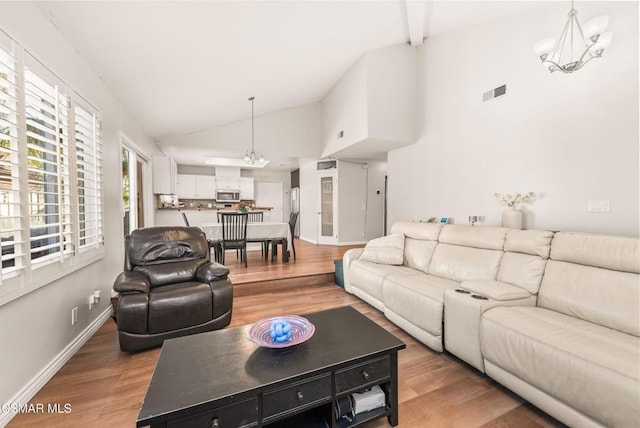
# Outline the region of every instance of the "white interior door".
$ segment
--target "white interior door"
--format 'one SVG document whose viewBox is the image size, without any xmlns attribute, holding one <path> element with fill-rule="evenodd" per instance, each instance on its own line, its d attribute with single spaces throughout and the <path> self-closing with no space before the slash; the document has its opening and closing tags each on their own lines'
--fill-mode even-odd
<svg viewBox="0 0 640 428">
<path fill-rule="evenodd" d="M 323 172 L 318 174 L 319 197 L 318 204 L 318 243 L 324 245 L 337 245 L 338 240 L 337 203 L 337 175 L 334 170 L 333 172 Z"/>
<path fill-rule="evenodd" d="M 283 222 L 283 182 L 255 182 L 255 196 L 256 206 L 261 207 L 272 207 L 271 211 L 265 212 L 264 219 L 265 222 Z"/>
</svg>

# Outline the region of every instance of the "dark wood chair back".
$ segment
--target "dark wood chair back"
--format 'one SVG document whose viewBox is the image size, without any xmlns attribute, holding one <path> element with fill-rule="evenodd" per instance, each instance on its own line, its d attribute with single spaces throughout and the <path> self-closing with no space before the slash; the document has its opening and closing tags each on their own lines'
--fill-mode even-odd
<svg viewBox="0 0 640 428">
<path fill-rule="evenodd" d="M 295 229 L 299 213 L 300 212 L 291 212 L 289 221 L 289 225 L 291 236 L 291 240 L 293 241 Z"/>
<path fill-rule="evenodd" d="M 263 222 L 263 218 L 264 218 L 263 214 L 265 214 L 261 211 L 257 211 L 259 212 L 248 212 L 248 221 L 251 222 Z"/>
<path fill-rule="evenodd" d="M 247 213 L 220 213 L 221 215 L 222 230 L 223 242 L 240 243 L 244 241 L 246 245 L 246 234 L 248 218 Z"/>
<path fill-rule="evenodd" d="M 247 266 L 247 254 L 246 250 L 247 244 L 246 234 L 247 230 L 247 213 L 221 213 L 222 234 L 223 238 L 221 252 L 223 264 L 225 259 L 225 253 L 227 249 L 233 249 L 240 250 L 241 259 L 244 263 L 245 267 Z"/>
</svg>

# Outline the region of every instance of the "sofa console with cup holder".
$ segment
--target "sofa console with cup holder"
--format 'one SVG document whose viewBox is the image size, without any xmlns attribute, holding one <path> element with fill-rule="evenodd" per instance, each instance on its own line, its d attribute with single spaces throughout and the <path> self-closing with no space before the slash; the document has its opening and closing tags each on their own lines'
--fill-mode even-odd
<svg viewBox="0 0 640 428">
<path fill-rule="evenodd" d="M 640 259 L 639 238 L 578 233 L 406 222 L 393 224 L 390 235 L 373 241 L 364 248 L 346 251 L 343 260 L 345 290 L 359 297 L 384 313 L 387 318 L 433 350 L 450 352 L 496 380 L 562 422 L 572 426 L 640 426 Z"/>
</svg>

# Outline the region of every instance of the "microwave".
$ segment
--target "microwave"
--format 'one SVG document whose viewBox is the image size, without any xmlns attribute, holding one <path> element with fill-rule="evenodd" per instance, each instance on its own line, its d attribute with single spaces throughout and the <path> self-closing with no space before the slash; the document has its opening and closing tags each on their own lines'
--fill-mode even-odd
<svg viewBox="0 0 640 428">
<path fill-rule="evenodd" d="M 240 202 L 240 194 L 239 190 L 220 190 L 216 191 L 216 201 L 217 203 L 224 202 Z"/>
</svg>

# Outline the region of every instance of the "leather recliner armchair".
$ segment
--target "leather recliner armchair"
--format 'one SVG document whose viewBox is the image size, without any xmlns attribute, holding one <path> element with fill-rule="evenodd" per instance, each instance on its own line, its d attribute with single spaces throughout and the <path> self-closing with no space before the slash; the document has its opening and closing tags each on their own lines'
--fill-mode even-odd
<svg viewBox="0 0 640 428">
<path fill-rule="evenodd" d="M 119 295 L 117 310 L 117 324 L 120 347 L 123 351 L 135 352 L 161 345 L 165 339 L 220 329 L 228 325 L 231 319 L 233 294 L 232 285 L 228 278 L 229 269 L 222 265 L 211 261 L 206 235 L 196 227 L 153 227 L 134 230 L 125 240 L 125 269 L 115 280 L 114 289 Z"/>
</svg>

